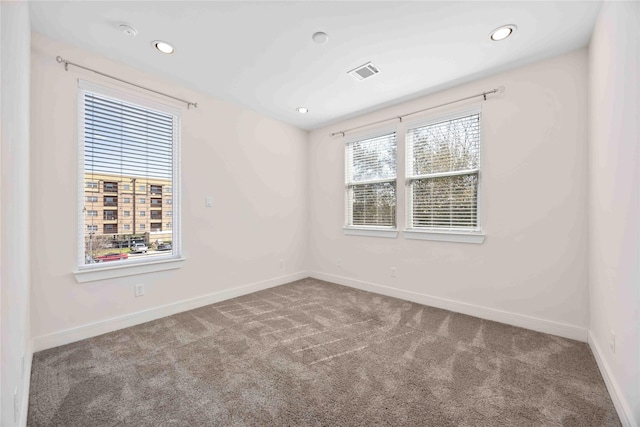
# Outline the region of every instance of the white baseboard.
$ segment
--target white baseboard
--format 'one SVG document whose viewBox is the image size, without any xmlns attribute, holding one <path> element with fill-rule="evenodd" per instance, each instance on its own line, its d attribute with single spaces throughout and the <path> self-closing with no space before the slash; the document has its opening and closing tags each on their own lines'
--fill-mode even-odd
<svg viewBox="0 0 640 427">
<path fill-rule="evenodd" d="M 589 331 L 588 336 L 588 343 L 591 349 L 606 385 L 608 391 L 611 397 L 621 422 L 624 427 L 638 427 L 638 424 L 634 417 L 630 407 L 624 398 L 622 393 L 614 377 L 611 373 L 605 358 L 603 356 L 602 350 L 594 338 L 592 331 Z"/>
<path fill-rule="evenodd" d="M 388 296 L 406 300 L 430 306 L 449 310 L 485 319 L 559 336 L 584 342 L 587 342 L 587 329 L 581 327 L 542 319 L 519 314 L 447 299 L 395 288 L 334 275 L 313 271 L 308 274 L 314 278 Z"/>
<path fill-rule="evenodd" d="M 113 318 L 100 321 L 33 338 L 33 351 L 35 352 L 67 344 L 139 324 L 147 322 L 178 313 L 240 296 L 261 290 L 277 286 L 308 277 L 308 273 L 303 271 L 295 273 L 216 292 L 206 295 Z"/>
<path fill-rule="evenodd" d="M 30 340 L 27 351 L 25 353 L 23 386 L 22 389 L 22 397 L 21 401 L 22 403 L 20 411 L 20 416 L 18 426 L 23 427 L 27 426 L 28 411 L 30 390 L 31 368 L 33 356 L 33 340 Z"/>
</svg>

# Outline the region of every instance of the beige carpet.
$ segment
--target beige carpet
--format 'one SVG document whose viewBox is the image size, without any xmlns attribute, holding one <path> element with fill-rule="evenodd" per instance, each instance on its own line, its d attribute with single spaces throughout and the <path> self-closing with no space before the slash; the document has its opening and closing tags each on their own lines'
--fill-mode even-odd
<svg viewBox="0 0 640 427">
<path fill-rule="evenodd" d="M 311 279 L 306 279 L 35 354 L 33 361 L 28 426 L 369 426 L 378 425 L 447 426 L 533 426 L 548 425 L 586 426 L 621 425 L 589 348 L 582 343 Z"/>
</svg>

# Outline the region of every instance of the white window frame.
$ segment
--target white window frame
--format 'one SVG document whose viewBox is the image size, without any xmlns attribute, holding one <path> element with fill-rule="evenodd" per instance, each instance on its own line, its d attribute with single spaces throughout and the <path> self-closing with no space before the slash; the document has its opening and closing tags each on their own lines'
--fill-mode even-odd
<svg viewBox="0 0 640 427">
<path fill-rule="evenodd" d="M 480 244 L 484 242 L 485 236 L 482 230 L 481 211 L 482 185 L 483 119 L 481 104 L 473 107 L 449 112 L 406 123 L 404 134 L 404 147 L 406 159 L 405 164 L 406 222 L 406 227 L 403 231 L 403 236 L 408 239 Z M 477 227 L 473 230 L 458 230 L 412 228 L 413 198 L 411 191 L 411 185 L 412 181 L 420 178 L 412 176 L 412 164 L 411 153 L 406 136 L 411 129 L 474 114 L 479 114 L 480 126 L 479 144 L 480 148 L 480 159 L 478 167 L 477 213 L 476 211 Z"/>
<path fill-rule="evenodd" d="M 78 160 L 78 196 L 77 243 L 78 253 L 76 267 L 73 272 L 77 281 L 82 283 L 181 268 L 185 260 L 182 254 L 182 226 L 180 218 L 181 206 L 181 111 L 177 108 L 166 105 L 120 88 L 107 87 L 79 79 L 77 97 L 78 101 L 77 116 Z M 90 92 L 164 112 L 174 116 L 174 131 L 176 135 L 173 142 L 172 188 L 177 189 L 173 196 L 174 202 L 172 206 L 173 219 L 172 253 L 120 263 L 107 263 L 85 264 L 85 221 L 83 212 L 85 193 L 84 158 L 84 92 Z"/>
<path fill-rule="evenodd" d="M 396 174 L 395 179 L 374 180 L 358 182 L 358 184 L 364 184 L 386 182 L 395 182 L 396 208 L 395 226 L 354 225 L 350 225 L 352 212 L 352 208 L 349 201 L 349 187 L 351 184 L 348 179 L 348 164 L 352 164 L 352 160 L 348 154 L 349 150 L 346 148 L 351 144 L 360 141 L 378 137 L 392 133 L 396 133 L 396 156 L 399 139 L 398 129 L 394 126 L 392 127 L 386 127 L 373 131 L 355 134 L 346 139 L 343 150 L 345 154 L 343 181 L 345 183 L 344 200 L 344 224 L 343 231 L 344 235 L 350 235 L 374 237 L 394 238 L 398 237 L 398 158 L 396 157 Z"/>
</svg>

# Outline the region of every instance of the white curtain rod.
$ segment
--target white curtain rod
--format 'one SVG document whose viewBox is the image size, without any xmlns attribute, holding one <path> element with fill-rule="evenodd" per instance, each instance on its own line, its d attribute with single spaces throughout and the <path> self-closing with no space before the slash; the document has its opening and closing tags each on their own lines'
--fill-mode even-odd
<svg viewBox="0 0 640 427">
<path fill-rule="evenodd" d="M 173 99 L 187 104 L 187 110 L 192 106 L 197 109 L 199 104 L 186 100 L 161 92 L 141 86 L 107 74 L 101 72 L 66 60 L 60 56 L 57 56 L 55 60 L 59 63 L 63 63 L 65 67 L 65 71 L 68 71 L 68 67 L 69 65 L 77 67 L 97 74 L 129 85 Z"/>
<path fill-rule="evenodd" d="M 398 120 L 401 122 L 405 117 L 448 105 L 459 102 L 479 97 L 483 97 L 486 102 L 487 98 L 487 95 L 498 93 L 502 93 L 506 90 L 504 86 L 501 86 L 493 90 L 470 96 L 458 99 L 452 101 L 427 108 L 420 110 L 407 113 L 403 115 L 381 120 L 369 123 L 341 131 L 330 133 L 330 137 L 333 137 L 337 135 L 341 135 L 344 137 L 346 133 L 366 127 L 382 123 L 393 120 Z"/>
</svg>

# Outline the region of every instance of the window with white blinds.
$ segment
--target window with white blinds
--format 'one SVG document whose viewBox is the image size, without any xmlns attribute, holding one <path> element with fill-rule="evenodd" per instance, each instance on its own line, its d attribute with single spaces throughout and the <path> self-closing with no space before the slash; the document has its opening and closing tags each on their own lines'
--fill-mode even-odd
<svg viewBox="0 0 640 427">
<path fill-rule="evenodd" d="M 480 111 L 478 110 L 424 125 L 408 128 L 405 137 L 407 158 L 408 210 L 408 228 L 419 230 L 471 232 L 480 232 L 480 226 L 478 216 L 478 192 L 480 161 Z"/>
<path fill-rule="evenodd" d="M 346 173 L 346 226 L 391 227 L 396 227 L 396 173 L 397 168 L 396 155 L 396 131 L 369 138 L 346 143 L 345 167 Z"/>
<path fill-rule="evenodd" d="M 131 102 L 120 99 L 111 90 L 105 90 L 108 94 L 81 87 L 80 92 L 81 138 L 82 163 L 79 171 L 82 184 L 80 209 L 82 222 L 78 228 L 83 232 L 80 251 L 81 265 L 109 262 L 110 265 L 178 256 L 178 230 L 171 226 L 149 227 L 151 219 L 144 214 L 148 209 L 154 217 L 162 217 L 162 212 L 171 212 L 175 217 L 177 204 L 150 203 L 150 195 L 162 196 L 163 189 L 177 189 L 177 161 L 179 138 L 179 114 L 169 108 L 165 110 L 155 104 L 144 105 L 143 101 Z M 154 251 L 160 243 L 172 243 L 170 251 Z M 148 247 L 147 251 L 132 248 L 141 243 Z M 103 211 L 103 215 L 93 215 L 97 211 Z M 177 198 L 174 190 L 172 197 Z"/>
</svg>

